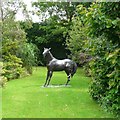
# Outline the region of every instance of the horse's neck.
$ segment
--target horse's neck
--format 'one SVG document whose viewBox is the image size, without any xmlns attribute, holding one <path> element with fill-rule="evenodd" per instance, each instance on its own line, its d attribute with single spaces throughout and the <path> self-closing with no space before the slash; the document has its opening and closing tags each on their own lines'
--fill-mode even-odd
<svg viewBox="0 0 120 120">
<path fill-rule="evenodd" d="M 53 55 L 49 52 L 46 56 L 46 60 L 47 64 L 52 60 L 54 59 Z"/>
</svg>

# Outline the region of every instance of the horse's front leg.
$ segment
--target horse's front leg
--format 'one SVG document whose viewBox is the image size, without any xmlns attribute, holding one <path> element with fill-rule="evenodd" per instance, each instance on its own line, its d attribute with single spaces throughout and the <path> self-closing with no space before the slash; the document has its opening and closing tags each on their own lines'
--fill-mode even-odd
<svg viewBox="0 0 120 120">
<path fill-rule="evenodd" d="M 49 73 L 49 78 L 47 86 L 49 85 L 53 72 L 51 70 Z"/>
<path fill-rule="evenodd" d="M 45 87 L 49 78 L 50 72 L 48 69 L 46 79 L 44 86 Z"/>
</svg>

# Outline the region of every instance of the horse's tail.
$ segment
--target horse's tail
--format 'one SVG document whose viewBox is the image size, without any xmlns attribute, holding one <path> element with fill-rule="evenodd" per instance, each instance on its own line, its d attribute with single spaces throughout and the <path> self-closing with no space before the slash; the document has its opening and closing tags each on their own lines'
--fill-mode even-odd
<svg viewBox="0 0 120 120">
<path fill-rule="evenodd" d="M 71 76 L 72 78 L 74 74 L 75 74 L 77 70 L 77 65 L 74 61 L 73 66 L 73 68 Z"/>
</svg>

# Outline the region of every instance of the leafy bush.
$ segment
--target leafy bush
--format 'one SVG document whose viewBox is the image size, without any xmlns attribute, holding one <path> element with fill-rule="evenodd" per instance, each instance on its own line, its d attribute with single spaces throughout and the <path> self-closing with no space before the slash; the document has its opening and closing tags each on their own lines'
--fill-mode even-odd
<svg viewBox="0 0 120 120">
<path fill-rule="evenodd" d="M 13 79 L 19 78 L 23 71 L 22 64 L 23 63 L 20 58 L 18 58 L 14 55 L 10 55 L 8 56 L 5 57 L 6 62 L 5 60 L 3 64 L 3 70 L 2 68 L 3 72 L 2 75 L 8 79 L 8 80 Z"/>
<path fill-rule="evenodd" d="M 19 50 L 20 50 L 19 53 L 18 57 L 20 57 L 22 62 L 22 66 L 26 68 L 27 72 L 30 74 L 32 74 L 32 67 L 33 65 L 37 65 L 37 57 L 38 49 L 35 45 L 31 43 L 32 44 L 26 43 L 24 44 L 23 45 Z"/>
<path fill-rule="evenodd" d="M 80 4 L 77 8 L 77 12 L 79 17 L 79 21 L 75 21 L 78 23 L 73 23 L 72 29 L 70 33 L 69 31 L 70 37 L 68 47 L 72 47 L 70 49 L 72 53 L 76 53 L 80 54 L 82 52 L 91 56 L 92 56 L 92 59 L 88 62 L 90 63 L 85 65 L 85 70 L 92 76 L 92 80 L 90 86 L 90 93 L 93 99 L 99 102 L 105 109 L 115 113 L 116 115 L 120 115 L 120 109 L 119 102 L 120 90 L 119 92 L 120 84 L 120 69 L 119 71 L 120 65 L 120 51 L 119 47 L 120 43 L 119 41 L 120 37 L 120 21 L 118 9 L 119 9 L 119 3 L 107 3 L 101 2 L 103 3 L 96 3 L 91 3 L 90 7 L 87 8 Z M 81 36 L 86 36 L 87 39 L 83 42 L 84 39 L 80 39 L 80 37 L 79 36 L 77 41 L 76 39 L 78 35 Z M 80 23 L 80 21 L 84 24 L 85 29 L 82 29 L 83 28 Z M 78 26 L 81 27 L 77 31 Z M 80 34 L 80 30 L 82 30 L 82 34 Z M 76 56 L 78 60 L 78 58 L 76 55 L 75 58 Z M 70 39 L 73 38 L 75 39 Z"/>
<path fill-rule="evenodd" d="M 0 72 L 1 70 L 0 77 L 0 87 L 4 87 L 7 81 L 7 78 L 1 75 L 5 72 L 2 70 L 3 66 L 3 62 L 0 62 Z"/>
<path fill-rule="evenodd" d="M 111 111 L 115 111 L 117 115 L 120 115 L 120 108 L 119 104 L 120 90 L 119 92 L 120 86 L 120 68 L 119 70 L 120 66 L 120 48 L 115 49 L 113 52 L 110 53 L 107 53 L 105 57 L 106 58 L 106 62 L 108 63 L 107 69 L 108 67 L 108 74 L 105 75 L 107 76 L 109 80 L 108 81 L 108 88 L 106 92 L 106 94 L 102 99 L 101 101 L 103 101 L 103 105 L 109 109 Z"/>
<path fill-rule="evenodd" d="M 100 104 L 105 108 L 110 111 L 112 111 L 119 115 L 120 108 L 119 103 L 119 98 L 120 94 L 119 90 L 120 86 L 120 69 L 119 71 L 120 63 L 120 49 L 116 48 L 115 51 L 108 53 L 110 52 L 106 52 L 106 53 L 104 57 L 97 60 L 98 61 L 94 60 L 89 63 L 91 68 L 93 79 L 91 83 L 90 90 L 91 95 L 95 100 L 99 101 Z"/>
<path fill-rule="evenodd" d="M 67 43 L 66 41 L 67 47 L 67 49 L 69 49 L 71 53 L 69 57 L 73 59 L 75 61 L 80 65 L 83 65 L 84 62 L 86 57 L 86 54 L 84 54 L 85 49 L 84 51 L 83 47 L 85 43 L 86 43 L 87 39 L 85 32 L 86 28 L 85 27 L 82 23 L 79 17 L 76 17 L 72 20 L 73 24 L 71 27 L 72 30 L 69 31 L 69 37 L 67 39 Z"/>
<path fill-rule="evenodd" d="M 6 84 L 7 80 L 8 79 L 3 76 L 0 76 L 0 87 L 4 87 Z"/>
<path fill-rule="evenodd" d="M 35 48 L 32 44 L 28 44 L 27 42 L 25 30 L 21 29 L 20 24 L 19 22 L 15 21 L 15 14 L 12 13 L 15 12 L 8 8 L 10 7 L 6 8 L 7 13 L 6 12 L 4 13 L 6 17 L 3 17 L 2 24 L 2 51 L 3 65 L 3 69 L 4 73 L 2 73 L 2 76 L 6 77 L 9 80 L 19 78 L 19 77 L 27 75 L 32 73 L 32 66 L 35 61 Z M 9 2 L 9 5 L 12 4 L 15 4 Z M 5 6 L 7 7 L 7 5 Z"/>
</svg>

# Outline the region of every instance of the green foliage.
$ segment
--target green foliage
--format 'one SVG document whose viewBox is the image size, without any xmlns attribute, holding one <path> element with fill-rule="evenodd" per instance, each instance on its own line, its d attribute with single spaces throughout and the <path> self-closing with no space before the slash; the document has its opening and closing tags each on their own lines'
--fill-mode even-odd
<svg viewBox="0 0 120 120">
<path fill-rule="evenodd" d="M 4 87 L 7 81 L 7 78 L 4 76 L 1 75 L 4 74 L 4 71 L 2 70 L 3 66 L 3 62 L 0 62 L 0 72 L 1 70 L 0 77 L 0 87 Z"/>
<path fill-rule="evenodd" d="M 15 79 L 28 74 L 28 73 L 32 73 L 32 66 L 34 61 L 35 63 L 35 54 L 32 52 L 35 52 L 34 46 L 27 44 L 26 34 L 22 28 L 21 30 L 20 23 L 16 21 L 15 20 L 15 15 L 17 10 L 23 6 L 23 4 L 18 2 L 18 6 L 13 7 L 13 9 L 10 8 L 13 6 L 14 6 L 14 2 L 9 2 L 5 4 L 6 5 L 1 8 L 2 16 L 2 22 L 1 20 L 2 26 L 2 45 L 3 69 L 4 73 L 1 74 L 9 80 L 14 79 Z"/>
<path fill-rule="evenodd" d="M 80 51 L 83 52 L 84 50 L 83 51 L 83 46 L 86 42 L 87 41 L 87 37 L 85 36 L 85 32 L 86 28 L 85 27 L 82 23 L 79 17 L 75 17 L 72 22 L 73 24 L 71 27 L 72 30 L 69 31 L 69 36 L 67 40 L 67 47 L 70 51 L 71 53 L 70 57 L 78 63 L 81 64 L 82 62 L 80 55 Z"/>
<path fill-rule="evenodd" d="M 72 23 L 72 18 L 75 13 L 76 4 L 77 5 L 80 3 L 72 2 L 73 3 L 67 2 L 47 2 L 49 3 L 43 2 L 33 2 L 33 6 L 37 8 L 36 11 L 33 11 L 33 15 L 34 14 L 38 15 L 41 19 L 42 22 L 40 23 L 33 23 L 32 26 L 34 27 L 29 28 L 25 27 L 25 24 L 23 23 L 21 23 L 21 25 L 25 30 L 27 34 L 27 38 L 29 43 L 33 43 L 34 44 L 38 47 L 39 51 L 39 55 L 38 62 L 39 60 L 39 65 L 43 65 L 44 62 L 42 52 L 44 47 L 51 47 L 53 51 L 51 52 L 53 53 L 55 57 L 62 59 L 67 57 L 66 53 L 67 55 L 68 50 L 66 50 L 66 40 L 68 33 L 69 28 L 70 30 L 70 26 Z"/>
<path fill-rule="evenodd" d="M 84 22 L 87 26 L 88 27 L 87 32 L 89 36 L 96 37 L 100 36 L 104 34 L 107 38 L 108 40 L 112 40 L 115 43 L 119 44 L 120 35 L 119 31 L 120 27 L 120 20 L 119 15 L 120 13 L 118 9 L 119 9 L 119 5 L 118 5 L 119 3 L 115 2 L 117 3 L 106 3 L 102 2 L 104 3 L 95 3 L 91 4 L 91 5 L 87 10 L 83 5 L 79 5 L 77 10 L 79 14 L 79 15 Z"/>
<path fill-rule="evenodd" d="M 25 30 L 27 34 L 27 38 L 29 43 L 32 43 L 36 45 L 39 50 L 38 59 L 39 63 L 37 64 L 42 65 L 40 64 L 44 65 L 41 63 L 44 63 L 42 52 L 43 52 L 43 48 L 46 47 L 51 47 L 53 51 L 56 51 L 56 53 L 54 53 L 55 56 L 59 58 L 61 56 L 63 58 L 65 58 L 66 57 L 65 52 L 66 54 L 65 45 L 65 37 L 67 29 L 60 21 L 60 23 L 56 23 L 58 22 L 53 19 L 55 18 L 51 18 L 49 19 L 45 22 L 40 24 L 38 23 L 33 23 L 33 27 L 29 29 L 27 29 Z M 63 50 L 60 52 L 57 51 L 59 46 L 60 50 L 61 49 Z M 65 54 L 62 54 L 63 53 Z"/>
<path fill-rule="evenodd" d="M 33 6 L 34 6 L 38 8 L 39 8 L 37 12 L 36 13 L 37 15 L 41 15 L 42 13 L 43 19 L 47 19 L 48 17 L 49 15 L 50 17 L 50 18 L 54 16 L 56 16 L 58 21 L 59 21 L 63 20 L 67 22 L 71 22 L 72 18 L 75 13 L 76 6 L 80 3 L 78 2 L 33 2 Z"/>
<path fill-rule="evenodd" d="M 120 111 L 119 102 L 119 98 L 120 92 L 119 94 L 120 80 L 120 69 L 119 71 L 120 63 L 120 49 L 115 49 L 115 51 L 111 52 L 107 52 L 106 50 L 106 54 L 102 57 L 96 60 L 94 58 L 94 60 L 90 62 L 91 73 L 93 77 L 93 80 L 90 87 L 90 92 L 92 97 L 100 102 L 104 108 L 108 109 L 110 111 L 114 111 L 115 113 L 115 114 L 119 115 L 119 109 Z"/>
<path fill-rule="evenodd" d="M 4 87 L 6 85 L 7 79 L 6 77 L 2 76 L 0 76 L 0 87 Z"/>
<path fill-rule="evenodd" d="M 120 110 L 119 101 L 120 91 L 119 93 L 120 83 L 120 68 L 119 70 L 120 66 L 120 48 L 118 48 L 113 51 L 114 52 L 108 53 L 106 55 L 106 60 L 110 66 L 110 69 L 107 75 L 106 75 L 109 79 L 108 83 L 109 87 L 108 89 L 109 89 L 106 93 L 106 94 L 105 98 L 101 99 L 103 100 L 103 104 L 104 104 L 108 107 L 109 107 L 110 110 L 112 110 L 116 111 L 119 116 L 120 114 Z M 111 107 L 108 106 L 113 106 Z"/>
<path fill-rule="evenodd" d="M 105 109 L 115 113 L 117 115 L 119 115 L 120 108 L 119 104 L 119 100 L 120 92 L 119 94 L 120 82 L 120 70 L 119 72 L 120 64 L 120 51 L 119 47 L 120 41 L 119 43 L 120 36 L 119 32 L 120 30 L 120 26 L 119 21 L 120 23 L 119 12 L 119 3 L 93 3 L 87 8 L 83 6 L 85 5 L 78 5 L 77 10 L 79 18 L 75 23 L 73 22 L 72 30 L 68 33 L 70 33 L 70 37 L 68 46 L 72 53 L 76 54 L 75 50 L 77 49 L 78 55 L 82 52 L 91 56 L 92 58 L 88 64 L 86 64 L 85 69 L 87 72 L 91 74 L 92 78 L 89 91 L 93 99 L 97 100 Z M 84 43 L 80 42 L 85 39 L 82 39 L 84 38 L 77 40 L 76 39 L 79 34 L 80 37 L 80 35 L 87 38 Z M 85 29 L 82 28 L 80 21 L 83 24 Z M 81 29 L 83 34 L 80 34 Z M 72 18 L 75 19 L 72 21 L 76 20 L 76 18 Z M 78 26 L 80 27 L 78 30 Z"/>
<path fill-rule="evenodd" d="M 22 73 L 24 69 L 22 67 L 22 63 L 21 59 L 17 57 L 14 55 L 8 55 L 10 56 L 5 56 L 5 60 L 3 64 L 3 69 L 2 69 L 4 73 L 2 75 L 6 77 L 8 80 L 13 79 L 19 78 Z"/>
<path fill-rule="evenodd" d="M 23 62 L 20 57 L 17 57 L 17 56 L 19 53 L 19 49 L 22 45 L 23 44 L 25 43 L 26 39 L 25 40 L 25 35 L 24 31 L 23 31 L 19 28 L 19 24 L 18 23 L 13 20 L 15 19 L 10 18 L 6 18 L 3 22 L 3 39 L 2 44 L 3 48 L 2 46 L 3 62 L 4 62 L 3 65 L 3 69 L 4 73 L 2 75 L 8 79 L 8 80 L 12 79 L 19 78 L 22 73 L 24 69 L 22 68 L 22 64 Z"/>
<path fill-rule="evenodd" d="M 22 48 L 19 48 L 20 52 L 19 51 L 19 56 L 21 59 L 22 62 L 23 60 L 22 66 L 26 68 L 29 74 L 32 74 L 32 66 L 38 65 L 37 64 L 37 59 L 38 49 L 35 45 L 31 43 L 32 44 L 26 43 L 24 44 L 23 44 Z"/>
</svg>

